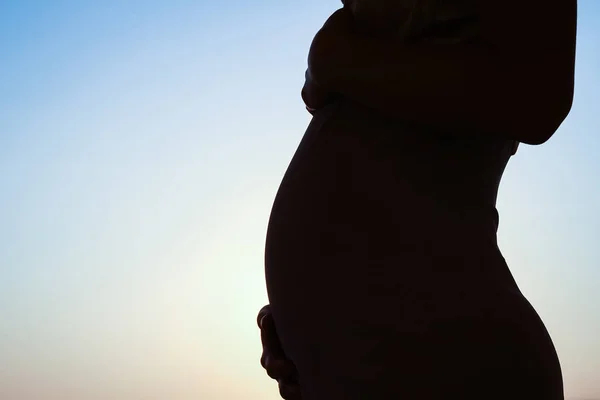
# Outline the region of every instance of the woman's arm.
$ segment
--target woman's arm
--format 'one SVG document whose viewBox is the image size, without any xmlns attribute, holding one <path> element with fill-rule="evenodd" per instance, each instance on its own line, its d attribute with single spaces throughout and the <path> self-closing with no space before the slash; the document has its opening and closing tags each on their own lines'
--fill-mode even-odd
<svg viewBox="0 0 600 400">
<path fill-rule="evenodd" d="M 353 35 L 350 28 L 350 17 L 342 10 L 336 12 L 317 35 L 311 47 L 309 58 L 309 66 L 314 80 L 320 85 L 364 104 L 408 121 L 459 133 L 503 136 L 529 144 L 541 144 L 549 139 L 569 113 L 573 99 L 577 1 L 573 0 L 481 0 L 482 44 L 432 45 L 419 45 L 403 46 L 395 42 L 378 41 Z"/>
<path fill-rule="evenodd" d="M 321 108 L 335 101 L 339 96 L 339 95 L 317 85 L 312 78 L 309 71 L 307 69 L 305 76 L 305 83 L 301 92 L 301 96 L 309 113 L 313 115 Z"/>
</svg>

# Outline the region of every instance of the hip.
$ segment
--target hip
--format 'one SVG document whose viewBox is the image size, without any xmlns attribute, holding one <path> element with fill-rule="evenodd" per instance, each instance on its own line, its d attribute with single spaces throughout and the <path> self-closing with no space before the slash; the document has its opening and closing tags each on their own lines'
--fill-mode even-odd
<svg viewBox="0 0 600 400">
<path fill-rule="evenodd" d="M 562 399 L 562 376 L 555 348 L 542 321 L 526 299 L 521 296 L 500 299 L 481 313 L 463 317 L 432 321 L 428 324 L 408 326 L 399 323 L 393 314 L 383 321 L 366 318 L 330 323 L 319 320 L 312 325 L 321 328 L 301 336 L 289 337 L 286 350 L 297 365 L 305 390 L 317 399 L 326 394 L 351 399 L 425 398 L 430 399 L 460 398 L 467 399 L 486 398 L 503 399 L 508 398 L 529 399 L 533 398 Z"/>
</svg>

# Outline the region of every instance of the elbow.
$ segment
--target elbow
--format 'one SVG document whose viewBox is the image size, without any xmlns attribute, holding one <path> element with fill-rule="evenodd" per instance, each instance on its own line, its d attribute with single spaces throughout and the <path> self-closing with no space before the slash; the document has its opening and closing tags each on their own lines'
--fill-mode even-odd
<svg viewBox="0 0 600 400">
<path fill-rule="evenodd" d="M 547 142 L 553 136 L 563 123 L 570 112 L 572 105 L 570 102 L 568 105 L 564 105 L 557 109 L 552 111 L 547 115 L 537 119 L 535 121 L 531 121 L 530 128 L 527 133 L 523 135 L 524 137 L 519 141 L 526 144 L 533 145 L 541 145 Z"/>
<path fill-rule="evenodd" d="M 527 107 L 521 108 L 529 115 L 522 119 L 528 122 L 519 124 L 520 128 L 520 134 L 516 135 L 515 139 L 523 143 L 530 145 L 540 145 L 546 143 L 553 136 L 563 123 L 571 111 L 573 103 L 573 92 L 572 90 L 567 94 L 556 98 L 552 101 L 546 100 L 541 107 L 536 110 L 531 110 L 531 104 Z M 529 113 L 527 110 L 534 111 Z"/>
<path fill-rule="evenodd" d="M 569 115 L 573 105 L 574 95 L 574 65 L 570 59 L 565 58 L 569 63 L 555 61 L 552 73 L 541 75 L 536 79 L 534 74 L 530 75 L 526 82 L 521 82 L 520 87 L 530 87 L 520 98 L 518 113 L 526 123 L 521 125 L 527 129 L 521 129 L 523 138 L 516 138 L 521 142 L 532 145 L 540 145 L 546 143 L 555 133 Z"/>
</svg>

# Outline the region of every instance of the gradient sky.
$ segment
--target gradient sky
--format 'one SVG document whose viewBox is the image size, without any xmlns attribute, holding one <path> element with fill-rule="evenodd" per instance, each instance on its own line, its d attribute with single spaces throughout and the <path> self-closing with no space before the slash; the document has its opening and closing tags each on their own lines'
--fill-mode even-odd
<svg viewBox="0 0 600 400">
<path fill-rule="evenodd" d="M 0 9 L 0 398 L 10 400 L 155 400 L 278 399 L 277 389 L 259 367 L 260 346 L 255 314 L 267 300 L 263 272 L 263 246 L 270 207 L 284 171 L 310 119 L 299 97 L 310 41 L 327 16 L 338 7 L 338 0 L 271 1 L 115 0 L 41 1 L 3 0 Z M 600 398 L 600 290 L 600 183 L 600 134 L 600 1 L 580 0 L 576 99 L 570 116 L 551 141 L 540 147 L 522 146 L 506 171 L 499 198 L 501 247 L 520 286 L 544 320 L 554 340 L 562 362 L 567 395 L 571 398 Z"/>
</svg>

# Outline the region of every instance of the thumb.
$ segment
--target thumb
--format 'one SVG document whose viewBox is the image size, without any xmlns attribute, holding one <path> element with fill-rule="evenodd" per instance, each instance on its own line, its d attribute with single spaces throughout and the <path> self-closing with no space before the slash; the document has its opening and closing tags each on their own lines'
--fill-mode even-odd
<svg viewBox="0 0 600 400">
<path fill-rule="evenodd" d="M 271 308 L 269 304 L 262 307 L 257 316 L 257 323 L 259 328 L 261 328 L 261 322 L 264 317 L 271 314 Z"/>
</svg>

